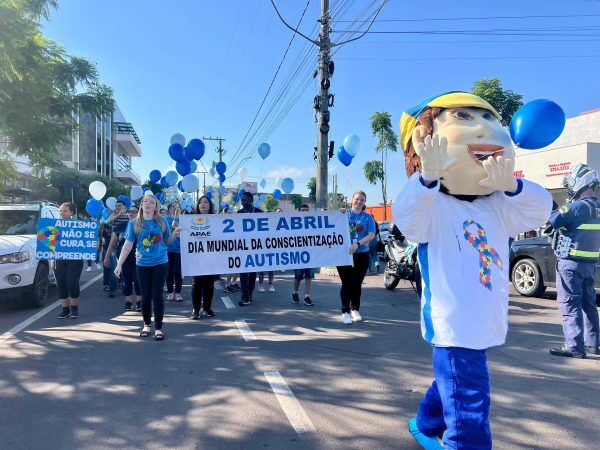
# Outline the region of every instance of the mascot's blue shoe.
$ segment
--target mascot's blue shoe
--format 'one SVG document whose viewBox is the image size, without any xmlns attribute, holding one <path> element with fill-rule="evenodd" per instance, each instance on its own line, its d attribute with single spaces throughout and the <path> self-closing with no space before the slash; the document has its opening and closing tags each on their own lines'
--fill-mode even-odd
<svg viewBox="0 0 600 450">
<path fill-rule="evenodd" d="M 426 450 L 443 450 L 443 448 L 439 441 L 436 437 L 429 437 L 425 435 L 418 429 L 417 425 L 416 418 L 412 418 L 409 422 L 409 430 L 412 435 L 417 442 L 419 444 Z"/>
</svg>

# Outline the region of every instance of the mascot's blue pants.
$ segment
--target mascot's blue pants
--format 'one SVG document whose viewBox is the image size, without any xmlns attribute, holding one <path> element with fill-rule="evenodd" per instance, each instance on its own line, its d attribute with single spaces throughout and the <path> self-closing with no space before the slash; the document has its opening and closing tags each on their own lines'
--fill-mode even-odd
<svg viewBox="0 0 600 450">
<path fill-rule="evenodd" d="M 594 289 L 596 274 L 596 263 L 578 262 L 564 259 L 560 259 L 557 263 L 557 275 L 556 279 L 557 299 L 558 306 L 563 318 L 563 328 L 565 339 L 565 347 L 581 352 L 585 352 L 584 345 L 594 347 L 599 345 L 599 318 L 596 303 L 596 294 Z"/>
<path fill-rule="evenodd" d="M 437 347 L 433 346 L 433 367 L 435 379 L 421 402 L 417 418 L 417 426 L 422 433 L 430 437 L 443 435 L 444 449 L 492 449 L 492 440 L 489 422 L 490 398 L 490 385 L 485 350 L 475 350 L 457 347 Z"/>
</svg>

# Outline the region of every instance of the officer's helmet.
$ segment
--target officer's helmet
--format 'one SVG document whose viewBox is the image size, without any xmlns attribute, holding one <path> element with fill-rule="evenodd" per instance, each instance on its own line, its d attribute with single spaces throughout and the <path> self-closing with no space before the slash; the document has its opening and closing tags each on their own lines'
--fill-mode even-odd
<svg viewBox="0 0 600 450">
<path fill-rule="evenodd" d="M 563 179 L 563 186 L 567 188 L 567 194 L 573 199 L 577 198 L 580 194 L 589 188 L 594 189 L 600 185 L 600 180 L 597 171 L 591 169 L 585 164 L 580 163 L 573 166 L 570 174 L 565 176 Z"/>
</svg>

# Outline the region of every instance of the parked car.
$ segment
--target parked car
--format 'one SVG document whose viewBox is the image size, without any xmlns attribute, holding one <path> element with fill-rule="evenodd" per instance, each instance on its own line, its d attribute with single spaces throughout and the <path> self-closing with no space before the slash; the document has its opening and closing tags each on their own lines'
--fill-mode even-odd
<svg viewBox="0 0 600 450">
<path fill-rule="evenodd" d="M 49 284 L 54 281 L 54 276 L 48 261 L 44 260 L 37 260 L 35 256 L 37 223 L 39 218 L 59 218 L 59 209 L 57 204 L 43 202 L 16 204 L 0 204 L 0 299 L 5 299 L 12 295 L 21 294 L 19 297 L 29 302 L 31 306 L 40 306 L 46 302 Z"/>
<path fill-rule="evenodd" d="M 517 238 L 512 244 L 510 250 L 510 275 L 513 286 L 521 295 L 532 297 L 536 297 L 542 295 L 545 291 L 547 287 L 556 287 L 556 270 L 557 258 L 552 249 L 547 235 L 540 230 L 535 232 L 531 232 L 525 235 L 533 234 L 533 237 L 526 237 L 522 239 Z M 600 276 L 597 276 L 595 287 L 597 294 L 600 293 Z"/>
</svg>

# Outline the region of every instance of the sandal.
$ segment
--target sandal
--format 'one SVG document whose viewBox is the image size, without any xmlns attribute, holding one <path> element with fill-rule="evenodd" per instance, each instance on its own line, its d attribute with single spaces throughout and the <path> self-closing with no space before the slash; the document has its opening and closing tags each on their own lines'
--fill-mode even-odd
<svg viewBox="0 0 600 450">
<path fill-rule="evenodd" d="M 146 325 L 140 333 L 140 337 L 148 337 L 150 334 L 150 327 L 146 327 Z"/>
<path fill-rule="evenodd" d="M 155 339 L 156 341 L 160 341 L 164 340 L 164 335 L 162 331 L 163 330 L 155 330 Z"/>
</svg>

